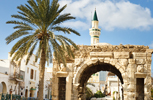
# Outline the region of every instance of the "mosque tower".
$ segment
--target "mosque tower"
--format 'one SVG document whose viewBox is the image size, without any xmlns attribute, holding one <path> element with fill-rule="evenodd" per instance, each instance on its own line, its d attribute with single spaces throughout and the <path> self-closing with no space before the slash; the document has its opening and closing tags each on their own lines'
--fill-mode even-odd
<svg viewBox="0 0 153 100">
<path fill-rule="evenodd" d="M 93 28 L 89 29 L 91 38 L 91 45 L 93 45 L 97 43 L 99 43 L 99 38 L 101 31 L 102 30 L 98 28 L 98 26 L 99 22 L 97 17 L 96 8 L 95 10 L 92 22 L 92 27 Z"/>
</svg>

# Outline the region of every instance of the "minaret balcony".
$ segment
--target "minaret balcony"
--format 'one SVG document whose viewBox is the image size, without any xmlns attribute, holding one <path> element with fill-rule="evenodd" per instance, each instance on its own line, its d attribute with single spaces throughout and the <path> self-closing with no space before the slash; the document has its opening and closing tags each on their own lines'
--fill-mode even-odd
<svg viewBox="0 0 153 100">
<path fill-rule="evenodd" d="M 100 32 L 102 30 L 98 29 L 91 28 L 90 31 L 99 31 Z"/>
<path fill-rule="evenodd" d="M 90 35 L 93 36 L 100 36 L 100 32 L 90 32 Z"/>
</svg>

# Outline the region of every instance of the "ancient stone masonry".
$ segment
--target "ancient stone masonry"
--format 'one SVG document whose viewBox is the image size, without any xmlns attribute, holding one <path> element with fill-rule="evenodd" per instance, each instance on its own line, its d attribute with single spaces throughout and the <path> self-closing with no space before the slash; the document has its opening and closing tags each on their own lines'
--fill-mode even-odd
<svg viewBox="0 0 153 100">
<path fill-rule="evenodd" d="M 52 94 L 53 100 L 59 100 L 61 99 L 59 95 L 59 93 L 66 93 L 61 95 L 64 97 L 65 94 L 65 100 L 85 100 L 85 88 L 87 81 L 93 73 L 95 73 L 99 71 L 110 71 L 117 75 L 119 78 L 122 84 L 123 88 L 123 94 L 124 100 L 139 100 L 140 97 L 143 100 L 151 100 L 151 91 L 150 93 L 151 85 L 151 55 L 153 51 L 153 50 L 148 47 L 149 46 L 131 45 L 125 45 L 119 44 L 121 45 L 94 45 L 90 46 L 84 45 L 78 45 L 79 50 L 77 50 L 72 47 L 70 48 L 74 51 L 75 59 L 70 58 L 69 59 L 67 55 L 67 67 L 64 67 L 62 63 L 58 65 L 54 59 L 53 64 L 53 81 Z M 59 89 L 59 82 L 62 77 L 65 77 L 66 85 L 66 91 L 64 92 L 58 92 L 62 89 Z M 139 92 L 138 86 L 139 87 L 145 87 L 141 89 L 145 92 Z"/>
</svg>

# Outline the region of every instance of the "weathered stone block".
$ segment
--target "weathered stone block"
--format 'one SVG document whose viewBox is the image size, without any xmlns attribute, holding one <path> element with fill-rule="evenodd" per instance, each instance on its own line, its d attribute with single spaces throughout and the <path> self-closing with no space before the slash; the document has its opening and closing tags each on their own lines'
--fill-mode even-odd
<svg viewBox="0 0 153 100">
<path fill-rule="evenodd" d="M 92 65 L 92 61 L 90 60 L 85 63 L 89 66 Z"/>
<path fill-rule="evenodd" d="M 146 73 L 142 73 L 136 72 L 135 74 L 135 78 L 146 78 L 147 74 Z"/>
<path fill-rule="evenodd" d="M 110 62 L 110 58 L 105 58 L 104 61 L 104 63 L 109 63 Z"/>
<path fill-rule="evenodd" d="M 144 72 L 144 68 L 143 65 L 138 65 L 137 70 L 137 72 L 143 73 Z"/>
<path fill-rule="evenodd" d="M 104 58 L 99 58 L 100 63 L 103 63 L 104 62 Z"/>
<path fill-rule="evenodd" d="M 129 92 L 134 92 L 135 90 L 135 85 L 133 84 L 129 84 L 128 88 L 127 88 Z"/>
<path fill-rule="evenodd" d="M 98 62 L 98 58 L 92 58 L 91 60 L 93 64 L 97 63 Z"/>
<path fill-rule="evenodd" d="M 77 58 L 79 59 L 75 59 L 75 64 L 76 66 L 80 66 L 81 64 L 84 60 L 83 58 Z"/>
<path fill-rule="evenodd" d="M 147 55 L 147 57 L 152 57 L 152 54 L 150 53 L 146 53 Z"/>
<path fill-rule="evenodd" d="M 111 52 L 90 52 L 90 57 L 113 57 L 113 53 Z"/>
<path fill-rule="evenodd" d="M 68 76 L 68 72 L 60 72 L 60 71 L 56 73 L 57 75 L 57 77 L 67 77 Z"/>
<path fill-rule="evenodd" d="M 136 64 L 128 64 L 127 70 L 131 72 L 136 72 Z"/>
<path fill-rule="evenodd" d="M 150 58 L 148 59 L 146 59 L 146 64 L 151 64 L 152 59 Z"/>
<path fill-rule="evenodd" d="M 126 59 L 119 59 L 120 64 L 124 66 L 127 66 L 128 62 L 128 60 Z"/>
<path fill-rule="evenodd" d="M 153 49 L 147 49 L 146 52 L 149 53 L 153 53 Z"/>
<path fill-rule="evenodd" d="M 134 52 L 133 54 L 133 58 L 136 59 L 146 59 L 146 53 L 138 53 Z"/>
<path fill-rule="evenodd" d="M 151 76 L 146 76 L 148 77 L 145 77 L 144 83 L 145 85 L 150 84 L 151 84 Z"/>
<path fill-rule="evenodd" d="M 148 69 L 148 65 L 146 63 L 144 66 L 144 71 L 145 73 L 149 71 L 146 69 Z"/>
<path fill-rule="evenodd" d="M 129 52 L 114 52 L 114 58 L 118 58 L 123 59 L 130 58 Z"/>
<path fill-rule="evenodd" d="M 72 63 L 67 63 L 67 71 L 72 72 L 74 69 L 74 67 Z"/>
<path fill-rule="evenodd" d="M 145 64 L 145 59 L 136 59 L 136 64 Z"/>
<path fill-rule="evenodd" d="M 110 59 L 110 64 L 114 65 L 113 66 L 117 63 L 117 59 Z"/>
<path fill-rule="evenodd" d="M 130 65 L 131 64 L 135 64 L 135 59 L 128 59 Z"/>
<path fill-rule="evenodd" d="M 119 63 L 116 63 L 115 66 L 118 70 L 120 67 L 121 67 Z"/>
<path fill-rule="evenodd" d="M 125 71 L 123 67 L 120 67 L 119 70 L 121 73 L 124 73 Z"/>
</svg>

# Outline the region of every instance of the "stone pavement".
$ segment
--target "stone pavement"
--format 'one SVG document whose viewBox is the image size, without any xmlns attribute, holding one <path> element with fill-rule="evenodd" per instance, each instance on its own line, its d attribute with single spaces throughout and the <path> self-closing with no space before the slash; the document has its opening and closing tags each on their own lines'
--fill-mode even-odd
<svg viewBox="0 0 153 100">
<path fill-rule="evenodd" d="M 91 100 L 112 100 L 114 99 L 110 96 L 107 96 L 103 98 L 91 98 Z"/>
</svg>

